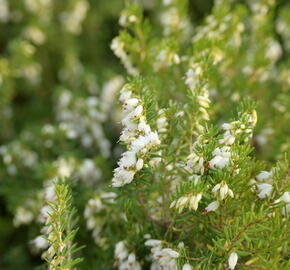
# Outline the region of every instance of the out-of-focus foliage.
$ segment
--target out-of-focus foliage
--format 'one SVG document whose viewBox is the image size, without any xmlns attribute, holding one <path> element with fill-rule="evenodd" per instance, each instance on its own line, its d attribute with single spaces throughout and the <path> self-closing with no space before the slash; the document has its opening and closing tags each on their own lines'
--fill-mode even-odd
<svg viewBox="0 0 290 270">
<path fill-rule="evenodd" d="M 214 1 L 186 0 L 99 1 L 95 0 L 0 0 L 0 269 L 124 269 L 181 270 L 201 269 L 289 269 L 289 208 L 290 96 L 290 4 L 286 1 L 262 0 L 218 0 Z"/>
</svg>

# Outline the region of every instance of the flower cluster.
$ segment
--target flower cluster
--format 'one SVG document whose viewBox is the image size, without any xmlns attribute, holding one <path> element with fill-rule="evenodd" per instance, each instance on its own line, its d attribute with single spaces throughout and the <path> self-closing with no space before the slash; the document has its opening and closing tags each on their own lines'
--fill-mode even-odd
<svg viewBox="0 0 290 270">
<path fill-rule="evenodd" d="M 81 33 L 82 29 L 81 25 L 84 20 L 89 9 L 89 5 L 88 1 L 84 0 L 77 0 L 79 1 L 75 1 L 74 5 L 71 10 L 64 12 L 60 14 L 60 18 L 63 28 L 68 32 L 77 35 Z"/>
<path fill-rule="evenodd" d="M 273 199 L 275 197 L 274 186 L 274 173 L 276 169 L 277 168 L 272 168 L 272 170 L 270 171 L 262 171 L 257 175 L 256 175 L 255 179 L 251 179 L 249 183 L 252 187 L 252 191 L 257 193 L 257 198 L 261 200 L 261 199 L 265 199 L 269 198 Z M 283 216 L 288 215 L 286 214 L 290 212 L 290 195 L 289 191 L 285 191 L 281 196 L 272 203 L 272 200 L 270 208 L 275 208 L 281 206 L 282 206 L 281 212 Z M 273 213 L 271 213 L 267 216 L 273 216 Z"/>
<path fill-rule="evenodd" d="M 185 83 L 191 90 L 195 90 L 198 85 L 199 85 L 201 81 L 201 77 L 203 73 L 202 68 L 199 64 L 195 63 L 192 68 L 191 68 L 186 72 L 185 79 Z M 207 102 L 205 104 L 209 103 L 211 102 Z"/>
<path fill-rule="evenodd" d="M 112 78 L 103 85 L 102 94 L 101 93 L 100 103 L 101 109 L 104 114 L 106 120 L 108 118 L 108 114 L 114 105 L 117 91 L 122 87 L 124 83 L 124 78 L 121 76 L 119 75 Z"/>
<path fill-rule="evenodd" d="M 139 262 L 137 261 L 135 253 L 129 253 L 129 252 L 126 246 L 126 242 L 124 241 L 119 241 L 115 246 L 114 257 L 115 261 L 114 266 L 117 267 L 118 270 L 141 270 L 141 266 Z"/>
<path fill-rule="evenodd" d="M 119 167 L 114 170 L 113 187 L 119 187 L 128 184 L 133 180 L 135 173 L 143 168 L 146 155 L 152 148 L 158 146 L 160 142 L 157 132 L 153 132 L 147 123 L 143 107 L 141 104 L 141 100 L 132 96 L 129 85 L 125 85 L 121 91 L 120 100 L 123 104 L 124 117 L 122 121 L 123 130 L 119 140 L 127 143 L 128 150 L 122 156 L 118 163 Z"/>
<path fill-rule="evenodd" d="M 222 182 L 214 186 L 213 190 L 212 188 L 212 193 L 220 200 L 224 200 L 227 196 L 234 197 L 233 191 L 230 189 L 225 181 L 222 181 Z"/>
<path fill-rule="evenodd" d="M 85 209 L 84 213 L 84 217 L 86 220 L 87 229 L 92 231 L 92 235 L 94 239 L 96 244 L 97 244 L 101 247 L 105 247 L 106 243 L 106 239 L 102 236 L 101 232 L 104 225 L 105 225 L 101 217 L 100 218 L 100 213 L 106 209 L 106 205 L 115 203 L 115 199 L 117 195 L 116 193 L 112 192 L 103 192 L 90 199 L 88 202 Z"/>
<path fill-rule="evenodd" d="M 60 127 L 65 130 L 66 135 L 70 139 L 74 139 L 79 138 L 83 146 L 87 148 L 91 147 L 95 143 L 98 145 L 102 153 L 106 157 L 108 157 L 110 153 L 110 143 L 107 139 L 105 135 L 103 130 L 102 123 L 105 119 L 105 114 L 101 111 L 100 107 L 100 103 L 99 99 L 95 96 L 89 96 L 86 98 L 74 98 L 71 92 L 67 90 L 62 90 L 60 94 L 58 99 L 57 110 L 57 118 L 59 122 Z"/>
<path fill-rule="evenodd" d="M 165 269 L 172 270 L 177 270 L 178 268 L 177 263 L 177 259 L 180 256 L 178 252 L 170 248 L 164 248 L 161 240 L 150 239 L 145 242 L 145 246 L 147 246 L 151 247 L 151 258 L 153 262 L 152 261 L 151 269 L 154 270 L 161 270 Z"/>
<path fill-rule="evenodd" d="M 152 261 L 152 263 L 150 269 L 153 270 L 162 270 L 166 269 L 171 270 L 178 270 L 178 266 L 177 261 L 179 257 L 180 259 L 180 252 L 168 247 L 164 247 L 165 242 L 155 239 L 149 239 L 145 241 L 145 246 L 151 247 L 150 252 L 151 252 L 150 257 Z M 182 270 L 192 270 L 192 266 L 188 263 L 186 263 L 182 266 Z M 180 242 L 178 246 L 178 248 L 180 248 L 184 247 L 184 243 Z M 152 236 L 148 235 L 143 236 L 146 238 L 150 238 Z"/>
<path fill-rule="evenodd" d="M 270 197 L 273 191 L 273 187 L 272 183 L 271 185 L 273 172 L 271 170 L 270 172 L 266 171 L 262 171 L 257 175 L 255 176 L 256 180 L 251 180 L 251 184 L 255 184 L 258 192 L 257 196 L 259 199 L 263 199 L 267 197 Z"/>
<path fill-rule="evenodd" d="M 166 134 L 168 125 L 168 122 L 164 109 L 160 109 L 162 110 L 159 110 L 158 114 L 157 125 L 158 134 Z"/>
<path fill-rule="evenodd" d="M 85 184 L 90 186 L 94 184 L 99 180 L 101 179 L 102 174 L 101 170 L 97 167 L 94 161 L 94 160 L 87 158 L 83 160 L 79 167 L 77 175 L 81 180 Z"/>
<path fill-rule="evenodd" d="M 178 54 L 175 51 L 168 47 L 169 48 L 162 48 L 158 53 L 156 57 L 156 60 L 154 64 L 154 69 L 157 71 L 167 68 L 173 65 L 176 65 L 180 63 L 180 58 Z"/>
<path fill-rule="evenodd" d="M 16 210 L 16 212 L 13 220 L 13 224 L 16 228 L 17 227 L 23 224 L 29 224 L 33 221 L 34 217 L 34 215 L 30 208 L 29 207 L 25 205 L 26 206 L 19 206 Z"/>
<path fill-rule="evenodd" d="M 56 199 L 55 186 L 57 179 L 53 179 L 55 180 L 50 180 L 45 182 L 45 186 L 44 190 L 41 195 L 42 195 L 43 203 L 42 208 L 41 206 L 37 220 L 38 222 L 43 225 L 40 232 L 41 234 L 37 236 L 37 237 L 30 241 L 30 245 L 33 251 L 33 252 L 37 253 L 49 247 L 49 241 L 47 241 L 46 236 L 48 234 L 49 230 L 49 226 L 46 224 L 52 211 L 52 208 L 50 204 L 51 203 L 55 202 Z M 51 249 L 44 252 L 42 256 L 45 256 L 51 252 Z"/>
<path fill-rule="evenodd" d="M 137 76 L 139 73 L 139 71 L 133 66 L 132 61 L 129 55 L 126 53 L 125 48 L 125 44 L 120 37 L 115 37 L 112 42 L 111 44 L 111 48 L 116 56 L 121 60 L 126 69 L 129 74 L 133 76 Z"/>
<path fill-rule="evenodd" d="M 0 147 L 0 157 L 2 156 L 5 166 L 9 175 L 14 175 L 17 173 L 18 169 L 17 167 L 24 167 L 32 169 L 36 166 L 39 158 L 37 153 L 28 148 L 22 143 L 19 141 L 14 141 L 8 145 Z"/>
<path fill-rule="evenodd" d="M 246 112 L 241 115 L 241 119 L 237 121 L 234 121 L 230 123 L 224 123 L 221 128 L 225 130 L 225 131 L 222 138 L 219 141 L 220 144 L 223 144 L 228 146 L 232 145 L 235 141 L 237 136 L 241 136 L 243 141 L 247 142 L 251 138 L 252 138 L 253 133 L 253 129 L 255 126 L 257 122 L 257 114 L 255 110 L 253 110 L 250 113 Z"/>
<path fill-rule="evenodd" d="M 205 131 L 203 123 L 205 121 L 210 121 L 209 111 L 211 100 L 210 102 L 209 95 L 208 84 L 204 83 L 205 79 L 204 72 L 202 67 L 200 63 L 195 63 L 190 66 L 192 67 L 187 71 L 185 78 L 185 83 L 189 88 L 191 92 L 195 99 L 195 101 L 198 107 L 198 111 L 195 112 L 196 116 L 194 122 L 194 134 L 197 135 L 201 134 Z"/>
<path fill-rule="evenodd" d="M 10 269 L 32 269 L 40 259 L 48 270 L 67 270 L 83 259 L 78 269 L 100 269 L 139 270 L 148 268 L 152 270 L 234 269 L 248 267 L 254 269 L 288 269 L 287 234 L 289 230 L 290 195 L 289 190 L 289 155 L 290 143 L 287 139 L 289 122 L 290 52 L 290 6 L 285 1 L 263 0 L 232 1 L 224 0 L 189 1 L 185 0 L 139 0 L 117 1 L 115 6 L 108 1 L 78 0 L 55 1 L 51 0 L 0 0 L 1 55 L 0 60 L 0 116 L 1 122 L 0 143 L 0 184 L 1 226 L 0 264 Z M 75 223 L 79 228 L 77 241 L 85 246 L 80 252 L 75 239 Z M 257 121 L 255 106 L 260 116 L 255 136 L 253 131 Z M 235 110 L 238 118 L 228 120 Z M 108 41 L 118 31 L 118 37 Z M 107 50 L 110 46 L 116 58 Z M 119 91 L 121 107 L 117 105 Z M 74 260 L 79 253 L 83 258 Z M 54 177 L 65 180 L 48 180 Z M 19 253 L 19 260 L 13 259 Z"/>
<path fill-rule="evenodd" d="M 194 210 L 195 212 L 198 208 L 199 201 L 202 199 L 202 193 L 196 193 L 198 194 L 190 195 L 192 194 L 182 196 L 177 200 L 175 200 L 171 203 L 170 208 L 175 207 L 179 212 L 180 213 L 184 210 L 182 209 L 189 207 L 187 208 Z"/>
<path fill-rule="evenodd" d="M 193 150 L 191 154 L 187 157 L 187 160 L 185 166 L 188 171 L 195 174 L 199 174 L 201 175 L 203 174 L 205 169 L 204 162 L 205 161 L 201 153 L 198 153 L 196 149 L 200 144 L 200 142 L 199 137 L 196 142 L 193 145 Z"/>
<path fill-rule="evenodd" d="M 210 168 L 215 169 L 221 169 L 229 165 L 231 156 L 231 147 L 235 142 L 238 137 L 240 141 L 248 142 L 251 137 L 252 137 L 253 131 L 254 126 L 256 125 L 257 119 L 256 111 L 254 110 L 250 113 L 245 113 L 241 116 L 241 120 L 230 122 L 232 123 L 225 123 L 222 125 L 222 129 L 225 130 L 221 139 L 219 139 L 219 143 L 222 147 L 218 147 L 212 152 L 213 158 L 209 162 Z"/>
<path fill-rule="evenodd" d="M 229 152 L 230 148 L 227 146 L 225 146 L 221 148 L 217 147 L 213 152 L 212 151 L 213 157 L 209 162 L 210 168 L 215 169 L 221 169 L 225 167 L 229 164 L 231 155 L 231 152 Z"/>
<path fill-rule="evenodd" d="M 175 3 L 168 3 L 171 1 L 164 1 L 165 9 L 161 12 L 160 17 L 160 21 L 162 25 L 163 29 L 163 35 L 168 36 L 176 34 L 182 34 L 181 38 L 185 38 L 188 37 L 191 31 L 191 26 L 188 19 L 185 14 L 182 14 L 178 8 L 173 4 Z"/>
</svg>

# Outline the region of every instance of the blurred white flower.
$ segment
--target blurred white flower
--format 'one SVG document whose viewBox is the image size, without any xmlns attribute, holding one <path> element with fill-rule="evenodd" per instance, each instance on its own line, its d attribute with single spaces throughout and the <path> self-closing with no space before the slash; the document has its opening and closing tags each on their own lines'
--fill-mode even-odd
<svg viewBox="0 0 290 270">
<path fill-rule="evenodd" d="M 230 254 L 228 261 L 229 270 L 234 270 L 236 266 L 238 260 L 238 256 L 237 253 L 234 252 Z"/>
</svg>

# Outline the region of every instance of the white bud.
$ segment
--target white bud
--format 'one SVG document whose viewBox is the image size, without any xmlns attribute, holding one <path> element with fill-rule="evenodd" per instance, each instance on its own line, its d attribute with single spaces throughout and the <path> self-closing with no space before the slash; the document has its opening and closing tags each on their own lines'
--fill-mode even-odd
<svg viewBox="0 0 290 270">
<path fill-rule="evenodd" d="M 227 130 L 232 129 L 232 125 L 228 123 L 224 123 L 223 125 L 222 123 L 222 129 Z"/>
<path fill-rule="evenodd" d="M 175 206 L 176 202 L 176 201 L 175 199 L 172 203 L 171 201 L 170 208 L 173 208 Z"/>
<path fill-rule="evenodd" d="M 132 117 L 135 118 L 140 117 L 142 114 L 143 110 L 143 106 L 141 105 L 137 106 L 136 108 L 133 112 L 133 113 Z"/>
<path fill-rule="evenodd" d="M 142 169 L 144 164 L 144 163 L 143 159 L 138 159 L 136 165 L 136 170 L 138 171 Z"/>
<path fill-rule="evenodd" d="M 121 90 L 121 94 L 119 100 L 122 102 L 124 102 L 129 99 L 132 93 L 131 91 L 127 91 L 123 90 L 126 86 L 123 86 L 125 87 Z"/>
<path fill-rule="evenodd" d="M 192 270 L 192 268 L 190 264 L 184 264 L 182 268 L 182 270 Z"/>
<path fill-rule="evenodd" d="M 219 201 L 213 201 L 215 202 L 211 202 L 205 209 L 206 212 L 209 212 L 217 210 L 220 204 Z"/>
<path fill-rule="evenodd" d="M 129 99 L 125 101 L 123 106 L 124 110 L 132 111 L 138 104 L 138 102 L 139 102 L 137 98 L 133 98 Z"/>
<path fill-rule="evenodd" d="M 285 202 L 285 203 L 290 204 L 290 193 L 288 192 L 284 192 L 282 196 L 281 196 L 279 200 Z"/>
<path fill-rule="evenodd" d="M 133 264 L 136 260 L 136 257 L 134 253 L 130 253 L 128 257 L 128 262 L 129 264 Z"/>
<path fill-rule="evenodd" d="M 234 270 L 238 260 L 238 256 L 237 253 L 234 252 L 230 254 L 228 261 L 228 265 L 230 270 Z"/>
</svg>

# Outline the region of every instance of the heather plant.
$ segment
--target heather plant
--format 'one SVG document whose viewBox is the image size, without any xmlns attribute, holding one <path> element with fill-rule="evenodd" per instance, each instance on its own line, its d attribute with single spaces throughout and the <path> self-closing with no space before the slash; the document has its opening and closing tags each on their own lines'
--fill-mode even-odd
<svg viewBox="0 0 290 270">
<path fill-rule="evenodd" d="M 0 111 L 2 128 L 0 134 L 0 203 L 1 207 L 0 230 L 0 269 L 49 269 L 53 270 L 84 269 L 152 270 L 235 269 L 289 269 L 290 167 L 289 163 L 290 143 L 289 139 L 290 103 L 289 94 L 290 6 L 287 1 L 262 0 L 252 1 L 221 0 L 209 1 L 172 0 L 143 1 L 34 0 L 0 0 Z"/>
</svg>

